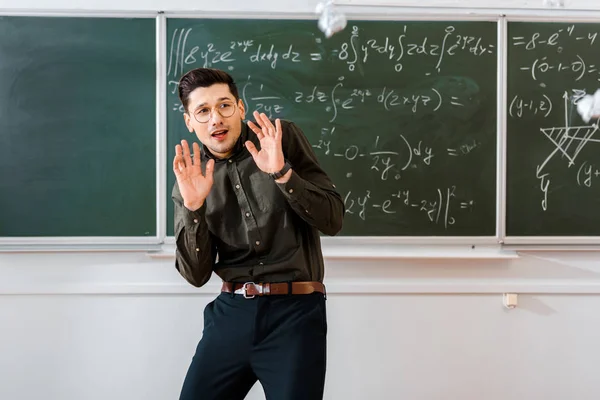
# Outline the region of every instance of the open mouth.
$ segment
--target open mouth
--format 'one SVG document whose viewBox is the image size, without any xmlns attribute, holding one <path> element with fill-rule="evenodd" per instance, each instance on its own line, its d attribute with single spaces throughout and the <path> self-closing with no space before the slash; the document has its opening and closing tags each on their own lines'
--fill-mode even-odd
<svg viewBox="0 0 600 400">
<path fill-rule="evenodd" d="M 215 130 L 215 131 L 211 133 L 211 137 L 217 140 L 223 140 L 226 136 L 228 132 L 228 130 L 226 129 L 221 129 L 219 130 Z"/>
</svg>

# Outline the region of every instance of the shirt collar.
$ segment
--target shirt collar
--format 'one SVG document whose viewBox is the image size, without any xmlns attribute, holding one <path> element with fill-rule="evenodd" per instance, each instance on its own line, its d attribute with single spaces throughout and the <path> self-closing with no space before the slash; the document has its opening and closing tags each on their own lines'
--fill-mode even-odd
<svg viewBox="0 0 600 400">
<path fill-rule="evenodd" d="M 202 145 L 202 153 L 205 157 L 216 160 L 214 162 L 224 162 L 230 159 L 236 160 L 241 158 L 248 152 L 244 144 L 248 139 L 248 134 L 249 128 L 246 122 L 242 121 L 241 132 L 239 137 L 234 146 L 233 151 L 229 158 L 222 159 L 215 157 L 205 145 Z"/>
</svg>

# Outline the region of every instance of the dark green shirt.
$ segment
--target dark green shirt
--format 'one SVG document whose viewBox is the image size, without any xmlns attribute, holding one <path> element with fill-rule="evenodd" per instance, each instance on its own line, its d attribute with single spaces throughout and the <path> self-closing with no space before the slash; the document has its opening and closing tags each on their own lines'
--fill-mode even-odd
<svg viewBox="0 0 600 400">
<path fill-rule="evenodd" d="M 243 143 L 249 139 L 260 149 L 258 138 L 246 124 L 242 123 L 242 132 L 231 157 L 227 159 L 215 159 L 214 183 L 209 195 L 200 210 L 191 211 L 184 207 L 177 183 L 173 189 L 172 198 L 174 202 L 174 232 L 176 240 L 176 268 L 185 279 L 194 286 L 201 286 L 209 280 L 213 270 L 223 281 L 236 282 L 249 282 L 322 281 L 324 276 L 324 267 L 319 232 L 329 235 L 336 235 L 341 229 L 345 210 L 343 200 L 330 179 L 320 166 L 310 144 L 298 126 L 291 122 L 282 120 L 282 145 L 284 156 L 292 165 L 292 174 L 288 182 L 281 184 L 277 183 L 266 173 L 259 170 Z M 203 146 L 202 157 L 202 170 L 209 157 L 215 157 Z"/>
</svg>

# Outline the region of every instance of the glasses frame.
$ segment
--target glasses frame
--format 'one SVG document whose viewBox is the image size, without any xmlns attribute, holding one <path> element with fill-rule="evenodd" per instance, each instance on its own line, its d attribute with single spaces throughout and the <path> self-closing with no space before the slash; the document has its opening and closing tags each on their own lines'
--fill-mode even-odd
<svg viewBox="0 0 600 400">
<path fill-rule="evenodd" d="M 207 121 L 200 121 L 197 116 L 197 114 L 195 111 L 193 114 L 194 119 L 199 123 L 203 124 L 208 123 L 214 114 L 212 113 L 215 111 L 223 118 L 228 118 L 234 115 L 237 110 L 238 105 L 237 102 L 227 101 L 223 101 L 215 106 L 210 108 L 210 111 L 206 120 Z M 218 107 L 222 105 L 223 104 L 229 104 L 229 103 L 233 104 L 233 110 L 230 115 L 226 116 L 224 116 Z"/>
</svg>

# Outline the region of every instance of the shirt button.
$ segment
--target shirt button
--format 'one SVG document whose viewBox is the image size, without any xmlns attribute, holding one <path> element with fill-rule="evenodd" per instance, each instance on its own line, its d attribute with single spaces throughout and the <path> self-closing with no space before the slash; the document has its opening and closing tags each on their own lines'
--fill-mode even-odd
<svg viewBox="0 0 600 400">
<path fill-rule="evenodd" d="M 263 262 L 259 262 L 259 265 L 262 266 L 265 264 Z"/>
<path fill-rule="evenodd" d="M 234 188 L 239 189 L 240 187 L 240 185 L 238 184 L 234 186 L 236 187 Z"/>
<path fill-rule="evenodd" d="M 197 253 L 198 252 L 201 250 L 198 248 L 195 249 Z"/>
<path fill-rule="evenodd" d="M 304 211 L 308 214 L 310 212 L 307 210 Z"/>
<path fill-rule="evenodd" d="M 245 213 L 246 217 L 250 217 L 250 213 L 248 212 Z"/>
<path fill-rule="evenodd" d="M 257 246 L 260 245 L 260 241 L 256 241 L 255 243 Z"/>
<path fill-rule="evenodd" d="M 289 189 L 288 191 L 290 194 L 293 193 L 293 189 Z"/>
<path fill-rule="evenodd" d="M 230 163 L 234 162 L 230 159 L 227 161 Z"/>
<path fill-rule="evenodd" d="M 193 221 L 194 223 L 198 223 L 198 219 L 194 219 Z"/>
</svg>

